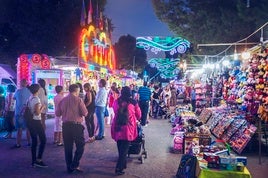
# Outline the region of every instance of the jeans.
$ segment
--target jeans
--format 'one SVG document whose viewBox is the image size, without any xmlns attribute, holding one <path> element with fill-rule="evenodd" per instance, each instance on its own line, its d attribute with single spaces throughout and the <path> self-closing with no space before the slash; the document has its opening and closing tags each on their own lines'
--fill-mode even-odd
<svg viewBox="0 0 268 178">
<path fill-rule="evenodd" d="M 152 102 L 152 115 L 155 119 L 156 118 L 159 116 L 159 112 L 160 108 L 158 101 L 154 100 Z"/>
<path fill-rule="evenodd" d="M 31 150 L 32 156 L 32 163 L 33 165 L 36 161 L 36 159 L 42 159 L 42 156 L 45 148 L 46 142 L 46 137 L 45 132 L 40 120 L 31 120 L 31 121 L 28 126 L 29 131 L 31 136 L 32 142 Z M 37 150 L 38 138 L 36 137 L 40 137 L 39 138 L 40 143 L 37 158 L 36 156 L 36 152 Z"/>
<path fill-rule="evenodd" d="M 82 156 L 84 152 L 85 141 L 84 134 L 84 126 L 81 124 L 73 123 L 69 122 L 65 122 L 64 121 L 62 131 L 63 129 L 63 139 L 64 143 L 65 159 L 68 172 L 69 171 L 73 168 L 75 168 L 79 166 L 79 163 Z M 74 155 L 73 157 L 73 145 L 75 142 L 76 148 Z"/>
<path fill-rule="evenodd" d="M 88 114 L 85 118 L 85 122 L 86 124 L 89 137 L 93 137 L 94 135 L 95 128 L 94 117 L 94 111 L 88 110 Z"/>
<path fill-rule="evenodd" d="M 147 116 L 149 109 L 149 101 L 140 101 L 139 104 L 141 111 L 142 116 L 141 117 L 141 124 L 142 126 L 146 125 L 147 121 Z"/>
<path fill-rule="evenodd" d="M 118 171 L 122 171 L 122 170 L 127 168 L 127 155 L 130 143 L 128 140 L 118 140 L 117 143 L 118 153 L 119 155 L 118 160 L 116 166 L 116 170 Z"/>
<path fill-rule="evenodd" d="M 107 107 L 97 106 L 96 105 L 96 109 L 95 111 L 99 127 L 99 132 L 97 136 L 97 137 L 102 138 L 104 134 L 104 116 L 105 108 Z"/>
<path fill-rule="evenodd" d="M 196 109 L 196 100 L 191 100 L 192 110 L 194 113 Z"/>
</svg>

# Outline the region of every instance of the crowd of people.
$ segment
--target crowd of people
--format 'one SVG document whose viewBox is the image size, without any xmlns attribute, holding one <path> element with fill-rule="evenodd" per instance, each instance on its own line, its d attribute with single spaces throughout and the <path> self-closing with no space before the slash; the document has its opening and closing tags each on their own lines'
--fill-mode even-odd
<svg viewBox="0 0 268 178">
<path fill-rule="evenodd" d="M 54 144 L 64 147 L 66 165 L 68 173 L 78 172 L 82 172 L 79 163 L 84 151 L 84 147 L 86 143 L 91 143 L 95 141 L 99 141 L 105 138 L 105 124 L 111 125 L 111 136 L 116 141 L 119 155 L 115 170 L 116 175 L 120 175 L 124 174 L 124 169 L 126 169 L 128 148 L 131 141 L 135 140 L 137 136 L 137 124 L 147 127 L 149 115 L 153 118 L 157 119 L 161 114 L 161 108 L 168 108 L 177 104 L 177 90 L 173 87 L 168 85 L 163 88 L 157 85 L 149 84 L 146 82 L 139 88 L 132 83 L 130 86 L 118 87 L 116 83 L 112 83 L 109 90 L 107 88 L 107 82 L 103 79 L 99 79 L 97 93 L 89 83 L 82 84 L 78 83 L 69 85 L 69 93 L 64 96 L 63 87 L 59 85 L 55 87 L 56 96 L 54 98 L 55 113 L 54 136 Z M 3 114 L 6 120 L 7 126 L 7 134 L 4 138 L 11 138 L 15 127 L 17 131 L 16 142 L 13 148 L 21 148 L 22 131 L 26 131 L 28 145 L 31 146 L 32 162 L 32 167 L 48 167 L 42 160 L 46 144 L 46 116 L 48 109 L 48 100 L 45 80 L 40 79 L 37 84 L 28 85 L 27 80 L 21 80 L 20 84 L 21 88 L 16 90 L 11 85 L 7 87 L 7 94 L 5 98 L 0 90 L 0 110 Z M 23 115 L 24 106 L 28 106 L 33 114 L 32 122 L 27 122 Z M 85 139 L 83 122 L 85 122 L 88 138 L 86 141 Z M 94 120 L 95 116 L 97 121 L 96 126 Z M 76 150 L 72 151 L 75 143 Z M 15 125 L 13 119 L 13 118 L 15 118 Z"/>
</svg>

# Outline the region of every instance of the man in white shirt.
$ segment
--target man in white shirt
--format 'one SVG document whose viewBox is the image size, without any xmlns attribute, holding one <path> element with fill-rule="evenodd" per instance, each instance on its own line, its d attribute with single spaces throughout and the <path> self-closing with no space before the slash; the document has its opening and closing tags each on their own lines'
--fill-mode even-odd
<svg viewBox="0 0 268 178">
<path fill-rule="evenodd" d="M 102 140 L 104 137 L 104 115 L 107 103 L 107 99 L 108 93 L 105 87 L 106 87 L 106 81 L 103 79 L 101 79 L 98 84 L 99 85 L 99 89 L 96 95 L 95 101 L 95 105 L 96 107 L 95 111 L 97 118 L 99 129 L 98 135 L 94 138 L 97 140 Z"/>
</svg>

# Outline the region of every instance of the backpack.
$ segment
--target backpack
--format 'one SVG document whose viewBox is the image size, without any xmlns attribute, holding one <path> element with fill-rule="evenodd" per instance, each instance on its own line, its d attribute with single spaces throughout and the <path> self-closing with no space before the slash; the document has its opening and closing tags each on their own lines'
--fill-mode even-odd
<svg viewBox="0 0 268 178">
<path fill-rule="evenodd" d="M 29 101 L 27 101 L 27 103 L 22 110 L 22 115 L 26 122 L 26 124 L 27 124 L 33 120 L 33 114 L 29 105 Z"/>
<path fill-rule="evenodd" d="M 184 154 L 181 159 L 176 175 L 176 178 L 196 178 L 196 170 L 197 158 L 194 156 L 186 154 Z"/>
</svg>

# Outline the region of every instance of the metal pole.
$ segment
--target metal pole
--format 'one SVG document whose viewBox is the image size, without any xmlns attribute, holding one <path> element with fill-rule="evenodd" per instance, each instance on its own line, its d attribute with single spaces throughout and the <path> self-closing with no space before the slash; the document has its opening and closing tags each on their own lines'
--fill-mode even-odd
<svg viewBox="0 0 268 178">
<path fill-rule="evenodd" d="M 135 55 L 133 58 L 133 71 L 135 71 Z"/>
<path fill-rule="evenodd" d="M 249 42 L 247 43 L 221 43 L 207 44 L 197 44 L 197 47 L 202 47 L 217 46 L 228 46 L 237 45 L 235 46 L 242 45 L 255 45 L 260 43 L 254 42 Z"/>
<path fill-rule="evenodd" d="M 258 121 L 258 134 L 259 148 L 259 163 L 261 166 L 261 161 L 262 163 L 261 158 L 261 119 L 257 117 Z"/>
</svg>

